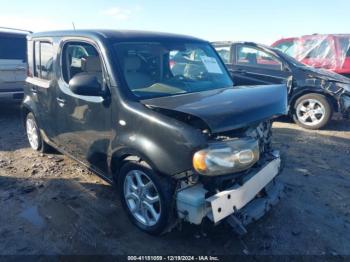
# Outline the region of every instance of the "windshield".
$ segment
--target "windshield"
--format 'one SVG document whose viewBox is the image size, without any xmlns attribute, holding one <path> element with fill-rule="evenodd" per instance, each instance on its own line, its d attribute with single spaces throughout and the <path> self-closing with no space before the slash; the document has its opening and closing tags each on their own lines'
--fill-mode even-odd
<svg viewBox="0 0 350 262">
<path fill-rule="evenodd" d="M 304 64 L 299 61 L 298 61 L 293 57 L 285 53 L 278 49 L 277 50 L 274 46 L 274 51 L 281 57 L 285 60 L 286 60 L 292 64 L 297 67 L 306 67 L 308 66 Z"/>
<path fill-rule="evenodd" d="M 294 57 L 295 55 L 295 41 L 285 41 L 280 43 L 275 46 L 274 47 L 289 55 L 290 56 Z"/>
<path fill-rule="evenodd" d="M 133 94 L 142 99 L 205 91 L 222 88 L 229 87 L 233 85 L 232 81 L 216 53 L 208 43 L 176 43 L 150 42 L 146 43 L 142 42 L 134 42 L 132 43 L 118 43 L 114 45 L 124 76 L 129 88 Z"/>
</svg>

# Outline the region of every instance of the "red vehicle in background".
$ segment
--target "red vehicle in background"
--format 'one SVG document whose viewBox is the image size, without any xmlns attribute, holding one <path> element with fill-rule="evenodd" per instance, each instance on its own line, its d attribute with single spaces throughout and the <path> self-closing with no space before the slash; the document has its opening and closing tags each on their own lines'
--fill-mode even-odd
<svg viewBox="0 0 350 262">
<path fill-rule="evenodd" d="M 333 34 L 323 35 L 316 34 L 312 35 L 308 35 L 297 38 L 296 37 L 280 39 L 271 45 L 280 50 L 293 57 L 304 64 L 312 66 L 316 68 L 323 68 L 345 76 L 350 77 L 350 34 Z"/>
</svg>

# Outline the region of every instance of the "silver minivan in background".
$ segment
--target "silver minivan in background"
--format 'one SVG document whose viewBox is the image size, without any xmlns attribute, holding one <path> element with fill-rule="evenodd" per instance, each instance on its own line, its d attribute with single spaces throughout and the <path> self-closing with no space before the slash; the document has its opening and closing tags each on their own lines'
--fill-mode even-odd
<svg viewBox="0 0 350 262">
<path fill-rule="evenodd" d="M 26 37 L 30 32 L 14 29 L 0 28 L 0 104 L 7 103 L 12 103 L 21 102 L 23 98 L 23 87 L 25 82 L 27 65 L 26 58 Z"/>
</svg>

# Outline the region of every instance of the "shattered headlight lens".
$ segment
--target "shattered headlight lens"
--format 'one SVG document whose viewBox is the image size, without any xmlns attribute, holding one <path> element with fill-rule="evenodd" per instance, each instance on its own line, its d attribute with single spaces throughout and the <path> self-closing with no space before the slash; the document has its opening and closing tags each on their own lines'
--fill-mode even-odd
<svg viewBox="0 0 350 262">
<path fill-rule="evenodd" d="M 254 139 L 248 138 L 240 139 L 210 144 L 208 148 L 198 151 L 194 154 L 193 159 L 193 166 L 195 170 L 199 173 L 203 175 L 214 176 L 227 174 L 239 172 L 245 170 L 249 168 L 256 163 L 259 159 L 259 148 L 258 141 Z"/>
<path fill-rule="evenodd" d="M 342 88 L 348 92 L 350 93 L 350 84 L 341 83 L 337 83 L 336 85 L 341 88 Z"/>
</svg>

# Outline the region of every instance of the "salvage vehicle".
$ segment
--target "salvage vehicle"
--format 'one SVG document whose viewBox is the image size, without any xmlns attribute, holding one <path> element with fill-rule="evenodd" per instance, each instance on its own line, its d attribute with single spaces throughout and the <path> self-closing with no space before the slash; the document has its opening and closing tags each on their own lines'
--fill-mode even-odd
<svg viewBox="0 0 350 262">
<path fill-rule="evenodd" d="M 350 77 L 350 34 L 328 34 L 324 35 L 320 34 L 314 34 L 312 35 L 307 35 L 297 38 L 287 38 L 281 39 L 272 44 L 272 46 L 286 53 L 302 63 L 318 68 L 326 69 L 336 73 L 341 74 L 347 77 Z"/>
<path fill-rule="evenodd" d="M 244 225 L 257 219 L 278 202 L 283 187 L 275 178 L 280 172 L 281 161 L 279 153 L 271 148 L 271 119 L 287 112 L 287 89 L 285 85 L 270 85 L 257 88 L 245 87 L 234 87 L 230 75 L 212 46 L 206 41 L 191 37 L 160 33 L 133 31 L 85 30 L 36 33 L 28 37 L 28 74 L 23 105 L 23 118 L 30 146 L 35 150 L 45 152 L 50 146 L 82 163 L 107 181 L 117 183 L 122 204 L 131 220 L 137 227 L 151 234 L 159 234 L 169 230 L 181 220 L 200 225 L 205 218 L 217 223 L 225 220 L 241 232 L 245 231 Z"/>
<path fill-rule="evenodd" d="M 341 113 L 344 118 L 349 118 L 350 114 L 350 79 L 332 72 L 307 66 L 297 61 L 285 53 L 279 50 L 259 44 L 248 42 L 215 42 L 214 46 L 229 70 L 236 85 L 261 85 L 287 83 L 288 89 L 289 114 L 299 126 L 308 129 L 319 129 L 325 126 L 331 119 L 334 112 Z"/>
<path fill-rule="evenodd" d="M 30 32 L 16 29 L 6 28 L 0 27 L 0 103 L 20 103 L 23 98 L 23 87 L 25 82 L 26 76 L 26 53 L 27 45 L 26 35 Z"/>
</svg>

